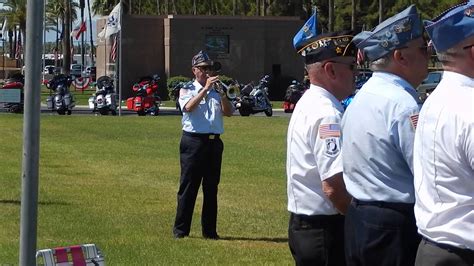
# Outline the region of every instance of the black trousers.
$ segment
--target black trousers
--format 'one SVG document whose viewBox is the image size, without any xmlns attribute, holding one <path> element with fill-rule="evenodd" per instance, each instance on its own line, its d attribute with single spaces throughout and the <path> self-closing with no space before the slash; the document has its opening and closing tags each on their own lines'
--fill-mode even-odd
<svg viewBox="0 0 474 266">
<path fill-rule="evenodd" d="M 177 196 L 177 209 L 173 232 L 175 236 L 185 236 L 189 235 L 196 198 L 202 182 L 203 200 L 201 219 L 202 229 L 202 234 L 210 237 L 217 235 L 216 229 L 217 217 L 217 200 L 218 186 L 220 179 L 221 166 L 223 149 L 223 143 L 218 135 L 198 134 L 183 132 L 180 144 L 180 157 L 181 171 L 180 184 Z"/>
<path fill-rule="evenodd" d="M 311 216 L 303 215 L 299 215 L 291 213 L 290 216 L 288 233 L 290 250 L 295 261 L 296 265 L 338 266 L 345 266 L 344 249 L 344 216 L 340 215 L 317 215 Z"/>
<path fill-rule="evenodd" d="M 463 249 L 443 244 L 435 243 L 427 239 L 423 239 L 419 245 L 416 260 L 416 266 L 470 266 L 474 265 L 474 250 Z"/>
<path fill-rule="evenodd" d="M 414 215 L 413 204 L 378 202 L 362 202 L 354 199 L 347 210 L 345 224 L 345 252 L 347 265 L 384 266 L 407 266 L 414 265 L 416 256 L 416 251 L 421 238 L 417 232 L 416 222 Z"/>
</svg>

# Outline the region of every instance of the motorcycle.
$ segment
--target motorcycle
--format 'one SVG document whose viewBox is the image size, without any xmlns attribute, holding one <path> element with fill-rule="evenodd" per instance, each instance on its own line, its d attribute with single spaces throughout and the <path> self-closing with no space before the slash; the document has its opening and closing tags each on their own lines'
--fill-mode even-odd
<svg viewBox="0 0 474 266">
<path fill-rule="evenodd" d="M 259 112 L 263 112 L 269 117 L 273 115 L 272 105 L 268 97 L 268 91 L 269 77 L 270 76 L 266 75 L 259 81 L 258 85 L 254 86 L 250 84 L 245 85 L 240 92 L 240 97 L 235 104 L 236 108 L 238 109 L 241 116 L 248 116 Z"/>
<path fill-rule="evenodd" d="M 88 99 L 89 107 L 94 112 L 98 112 L 102 115 L 108 115 L 109 111 L 114 117 L 117 113 L 117 108 L 118 96 L 114 90 L 114 86 L 112 78 L 106 76 L 102 76 L 97 79 L 96 84 L 96 90 L 95 94 Z"/>
<path fill-rule="evenodd" d="M 291 84 L 289 85 L 287 89 L 284 97 L 283 108 L 285 113 L 292 113 L 297 103 L 307 89 L 308 89 L 307 86 L 302 83 L 298 82 L 297 80 L 293 80 Z"/>
<path fill-rule="evenodd" d="M 153 77 L 148 76 L 140 78 L 139 82 L 133 85 L 132 89 L 136 95 L 127 99 L 127 107 L 128 109 L 136 112 L 140 116 L 150 115 L 154 116 L 158 115 L 159 111 L 159 107 L 161 104 L 161 98 L 157 95 L 158 85 L 158 80 L 160 79 L 158 75 L 154 75 Z"/>
<path fill-rule="evenodd" d="M 71 76 L 69 76 L 62 74 L 60 74 L 53 77 L 50 81 L 46 83 L 47 88 L 54 92 L 56 94 L 48 96 L 46 100 L 47 102 L 47 108 L 53 111 L 55 111 L 60 115 L 71 115 L 72 110 L 75 106 L 75 96 L 71 93 L 69 89 L 71 85 L 73 80 Z"/>
<path fill-rule="evenodd" d="M 3 108 L 7 110 L 7 112 L 14 113 L 22 113 L 24 109 L 24 76 L 19 73 L 14 75 L 10 78 L 6 80 L 6 83 L 2 87 L 0 102 L 4 102 Z"/>
</svg>

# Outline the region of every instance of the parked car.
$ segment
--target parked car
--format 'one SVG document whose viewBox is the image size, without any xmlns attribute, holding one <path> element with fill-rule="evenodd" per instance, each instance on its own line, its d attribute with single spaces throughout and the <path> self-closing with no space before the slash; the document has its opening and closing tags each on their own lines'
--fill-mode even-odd
<svg viewBox="0 0 474 266">
<path fill-rule="evenodd" d="M 443 73 L 443 71 L 431 71 L 433 72 L 429 72 L 427 76 L 416 89 L 418 93 L 419 98 L 423 103 L 427 98 L 434 90 L 441 80 Z"/>
<path fill-rule="evenodd" d="M 61 68 L 59 67 L 57 67 L 53 65 L 46 65 L 43 70 L 43 73 L 46 74 L 59 74 L 61 72 Z"/>
<path fill-rule="evenodd" d="M 83 68 L 81 64 L 71 64 L 70 69 L 70 75 L 74 77 L 81 77 L 82 75 L 82 68 Z"/>
</svg>

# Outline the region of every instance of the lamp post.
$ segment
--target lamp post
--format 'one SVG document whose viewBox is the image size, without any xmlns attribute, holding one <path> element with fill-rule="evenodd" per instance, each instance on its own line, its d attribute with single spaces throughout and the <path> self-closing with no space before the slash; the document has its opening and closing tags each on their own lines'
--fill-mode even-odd
<svg viewBox="0 0 474 266">
<path fill-rule="evenodd" d="M 3 63 L 2 65 L 3 75 L 4 80 L 6 76 L 5 71 L 5 39 L 3 38 L 1 39 L 2 43 L 2 57 Z"/>
</svg>

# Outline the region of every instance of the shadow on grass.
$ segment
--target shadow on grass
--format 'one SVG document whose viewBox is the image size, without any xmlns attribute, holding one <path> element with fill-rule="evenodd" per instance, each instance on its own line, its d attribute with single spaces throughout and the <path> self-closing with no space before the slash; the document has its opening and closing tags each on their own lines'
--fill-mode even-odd
<svg viewBox="0 0 474 266">
<path fill-rule="evenodd" d="M 44 206 L 53 205 L 61 205 L 65 206 L 70 205 L 72 204 L 66 202 L 62 202 L 44 201 L 39 201 L 38 204 L 41 205 L 46 205 Z M 19 200 L 12 200 L 0 199 L 0 204 L 6 204 L 21 205 L 21 201 Z"/>
<path fill-rule="evenodd" d="M 237 241 L 257 241 L 266 242 L 283 243 L 288 242 L 288 238 L 283 238 L 275 237 L 277 238 L 259 237 L 246 237 L 226 236 L 222 236 L 218 239 L 220 240 Z M 190 237 L 193 238 L 201 238 L 199 237 Z M 210 240 L 213 241 L 215 240 Z"/>
</svg>

